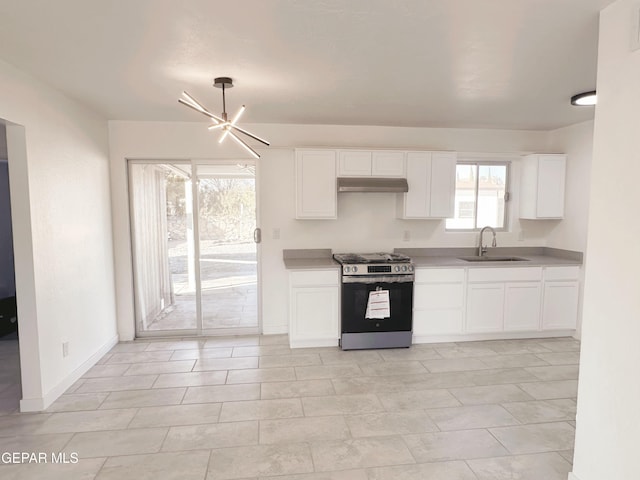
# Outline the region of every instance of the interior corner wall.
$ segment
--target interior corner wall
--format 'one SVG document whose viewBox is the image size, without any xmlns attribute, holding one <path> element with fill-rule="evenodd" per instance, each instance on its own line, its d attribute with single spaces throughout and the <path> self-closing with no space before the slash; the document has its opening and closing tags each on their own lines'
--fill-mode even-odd
<svg viewBox="0 0 640 480">
<path fill-rule="evenodd" d="M 590 198 L 590 181 L 593 146 L 593 121 L 587 121 L 550 132 L 550 142 L 554 151 L 567 154 L 567 163 L 565 193 L 565 212 L 563 220 L 559 221 L 547 237 L 547 247 L 585 252 L 586 247 L 588 214 Z"/>
<path fill-rule="evenodd" d="M 7 125 L 7 141 L 11 195 L 23 394 L 21 405 L 23 411 L 44 409 L 116 342 L 116 332 L 107 122 L 88 109 L 5 62 L 0 61 L 0 117 Z M 63 357 L 62 342 L 68 342 L 68 355 Z"/>
<path fill-rule="evenodd" d="M 638 3 L 634 0 L 617 0 L 601 12 L 597 83 L 598 99 L 595 118 L 593 156 L 590 189 L 592 199 L 589 210 L 581 356 L 576 423 L 576 438 L 573 475 L 576 480 L 640 479 L 640 463 L 637 458 L 640 433 L 640 383 L 638 379 L 640 324 L 640 296 L 638 292 L 640 265 L 638 206 L 640 202 L 638 183 L 640 176 L 640 123 L 637 118 L 640 105 L 640 50 L 632 51 L 630 47 L 632 18 L 638 19 Z"/>
<path fill-rule="evenodd" d="M 288 329 L 288 306 L 286 288 L 288 277 L 282 258 L 282 249 L 299 248 L 330 248 L 335 250 L 387 250 L 399 247 L 458 246 L 473 246 L 477 240 L 477 233 L 444 232 L 444 221 L 401 220 L 396 218 L 396 195 L 384 193 L 344 194 L 338 196 L 338 220 L 295 220 L 295 147 L 340 148 L 390 148 L 412 150 L 451 150 L 462 152 L 506 153 L 516 157 L 523 152 L 548 152 L 549 132 L 532 131 L 321 125 L 287 125 L 259 124 L 246 127 L 272 142 L 270 147 L 257 149 L 262 156 L 258 161 L 259 218 L 263 234 L 261 247 L 262 325 L 264 333 L 286 333 Z M 243 157 L 243 150 L 232 142 L 220 145 L 201 122 L 143 122 L 109 121 L 112 188 L 112 202 L 118 307 L 118 329 L 121 340 L 129 340 L 135 337 L 132 263 L 129 216 L 126 159 L 237 159 Z M 530 222 L 524 244 L 519 239 L 520 224 L 516 223 L 512 231 L 498 233 L 499 245 L 544 245 L 551 224 Z M 403 241 L 404 230 L 410 231 L 410 241 Z M 279 229 L 279 238 L 273 239 L 273 229 Z M 513 222 L 518 222 L 516 213 L 512 212 Z"/>
</svg>

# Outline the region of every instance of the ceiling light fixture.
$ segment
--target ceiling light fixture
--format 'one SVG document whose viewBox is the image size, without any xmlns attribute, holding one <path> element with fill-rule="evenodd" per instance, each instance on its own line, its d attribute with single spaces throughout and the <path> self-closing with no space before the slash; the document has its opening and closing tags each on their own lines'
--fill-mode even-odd
<svg viewBox="0 0 640 480">
<path fill-rule="evenodd" d="M 223 110 L 220 117 L 210 112 L 184 90 L 183 94 L 183 98 L 178 99 L 178 102 L 204 115 L 213 120 L 214 124 L 208 127 L 211 131 L 220 129 L 224 130 L 219 140 L 220 144 L 228 135 L 255 158 L 260 158 L 259 154 L 237 135 L 233 132 L 235 131 L 258 141 L 269 147 L 269 142 L 257 136 L 238 126 L 237 123 L 241 116 L 244 112 L 246 108 L 244 104 L 230 122 L 226 110 L 225 88 L 233 88 L 232 78 L 226 77 L 219 77 L 214 79 L 214 86 L 222 89 Z"/>
<path fill-rule="evenodd" d="M 571 97 L 571 104 L 575 106 L 592 106 L 596 104 L 597 98 L 596 91 L 589 91 L 591 92 L 586 92 L 575 95 Z"/>
</svg>

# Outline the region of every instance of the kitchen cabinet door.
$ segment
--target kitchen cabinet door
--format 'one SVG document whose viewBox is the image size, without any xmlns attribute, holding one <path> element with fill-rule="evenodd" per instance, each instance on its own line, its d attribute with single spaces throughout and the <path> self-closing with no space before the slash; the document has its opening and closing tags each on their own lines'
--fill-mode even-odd
<svg viewBox="0 0 640 480">
<path fill-rule="evenodd" d="M 430 207 L 430 191 L 429 186 L 431 183 L 431 152 L 408 152 L 406 160 L 406 171 L 408 186 L 408 192 L 401 195 L 401 208 L 400 217 L 407 219 L 421 219 L 429 217 Z"/>
<path fill-rule="evenodd" d="M 289 311 L 289 339 L 291 347 L 333 346 L 338 345 L 338 340 L 340 336 L 339 327 L 339 274 L 337 270 L 299 271 L 291 272 L 289 278 L 289 297 L 290 302 Z"/>
<path fill-rule="evenodd" d="M 540 329 L 541 282 L 514 282 L 505 284 L 504 326 L 504 331 L 535 331 Z"/>
<path fill-rule="evenodd" d="M 456 154 L 449 152 L 434 152 L 432 155 L 431 165 L 430 212 L 430 217 L 435 218 L 450 218 L 454 217 L 455 199 Z"/>
<path fill-rule="evenodd" d="M 336 151 L 332 150 L 296 150 L 296 219 L 337 219 L 336 155 Z"/>
<path fill-rule="evenodd" d="M 543 330 L 566 329 L 575 329 L 577 325 L 577 319 L 579 295 L 579 284 L 577 280 L 571 281 L 545 281 L 544 288 L 542 323 Z"/>
<path fill-rule="evenodd" d="M 468 283 L 467 293 L 466 332 L 471 333 L 478 333 L 499 332 L 503 331 L 503 324 L 505 288 L 504 283 Z"/>
<path fill-rule="evenodd" d="M 566 164 L 566 156 L 557 154 L 547 155 L 536 154 L 526 156 L 521 160 L 520 193 L 520 218 L 527 219 L 563 219 L 564 211 Z"/>
<path fill-rule="evenodd" d="M 464 288 L 462 283 L 456 283 L 448 284 L 442 283 L 440 284 L 415 284 L 414 289 L 414 308 L 413 331 L 414 336 L 427 335 L 453 335 L 462 333 L 463 323 L 463 308 Z"/>
<path fill-rule="evenodd" d="M 338 177 L 368 177 L 372 175 L 372 151 L 343 150 L 338 152 Z"/>
<path fill-rule="evenodd" d="M 394 177 L 405 177 L 405 169 L 404 152 L 394 151 L 372 151 L 372 159 L 371 172 L 372 176 L 376 176 L 389 178 Z"/>
<path fill-rule="evenodd" d="M 400 197 L 399 210 L 399 217 L 406 219 L 417 219 L 448 218 L 454 215 L 456 154 L 452 152 L 408 152 L 406 159 L 406 173 L 409 190 Z"/>
<path fill-rule="evenodd" d="M 566 158 L 564 155 L 560 156 L 552 155 L 540 155 L 538 161 L 538 191 L 537 214 L 538 218 L 562 218 L 564 214 L 565 180 Z"/>
</svg>

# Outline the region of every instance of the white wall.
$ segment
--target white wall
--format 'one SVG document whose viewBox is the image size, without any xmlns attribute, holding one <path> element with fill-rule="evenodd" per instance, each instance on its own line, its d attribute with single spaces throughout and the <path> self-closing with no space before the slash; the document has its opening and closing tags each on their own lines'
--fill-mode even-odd
<svg viewBox="0 0 640 480">
<path fill-rule="evenodd" d="M 640 265 L 640 223 L 638 219 L 640 164 L 640 124 L 636 115 L 640 108 L 640 51 L 630 52 L 630 26 L 639 13 L 632 14 L 633 0 L 618 0 L 601 13 L 598 65 L 598 105 L 596 109 L 591 185 L 591 199 L 588 230 L 581 361 L 578 395 L 576 440 L 573 478 L 581 480 L 626 479 L 640 479 L 640 463 L 638 459 L 638 440 L 640 436 L 640 384 L 637 377 L 640 363 L 640 298 L 638 294 Z"/>
<path fill-rule="evenodd" d="M 567 154 L 567 164 L 565 192 L 565 214 L 563 220 L 559 221 L 547 237 L 547 246 L 557 248 L 584 252 L 586 247 L 588 212 L 590 197 L 590 182 L 593 142 L 593 121 L 587 121 L 550 132 L 550 143 L 553 150 Z"/>
<path fill-rule="evenodd" d="M 272 141 L 272 147 L 258 149 L 263 157 L 258 161 L 260 224 L 263 230 L 262 257 L 263 313 L 263 329 L 265 333 L 287 332 L 286 272 L 282 259 L 282 250 L 289 248 L 330 248 L 336 251 L 389 250 L 395 247 L 472 246 L 477 242 L 477 234 L 445 233 L 443 221 L 409 221 L 396 219 L 396 196 L 392 194 L 340 194 L 338 202 L 338 220 L 318 221 L 294 220 L 294 147 L 360 147 L 441 150 L 454 150 L 462 152 L 501 152 L 515 154 L 523 152 L 548 152 L 548 132 L 380 127 L 368 126 L 254 125 L 247 128 Z M 111 121 L 110 126 L 110 146 L 118 308 L 118 331 L 122 340 L 133 339 L 134 333 L 131 260 L 125 158 L 184 159 L 242 158 L 242 150 L 229 141 L 221 147 L 202 123 L 133 122 Z M 526 222 L 523 241 L 519 241 L 521 227 L 514 210 L 512 214 L 513 231 L 497 235 L 499 245 L 544 245 L 549 231 L 557 225 L 553 222 Z M 402 242 L 403 230 L 410 230 L 411 242 Z M 280 228 L 280 240 L 272 240 L 273 228 Z M 517 185 L 518 173 L 515 161 L 513 176 Z"/>
<path fill-rule="evenodd" d="M 13 221 L 23 394 L 22 410 L 36 410 L 44 408 L 60 394 L 116 340 L 112 236 L 111 223 L 107 123 L 89 110 L 6 63 L 0 61 L 0 118 L 7 121 L 8 153 Z M 62 358 L 62 344 L 69 341 L 69 356 Z"/>
</svg>

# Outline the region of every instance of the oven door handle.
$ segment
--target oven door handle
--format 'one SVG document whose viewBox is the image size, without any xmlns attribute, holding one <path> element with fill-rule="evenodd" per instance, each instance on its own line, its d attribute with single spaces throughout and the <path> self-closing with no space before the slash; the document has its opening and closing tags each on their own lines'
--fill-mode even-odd
<svg viewBox="0 0 640 480">
<path fill-rule="evenodd" d="M 410 274 L 406 275 L 393 275 L 383 276 L 379 275 L 373 276 L 356 275 L 352 276 L 342 276 L 342 283 L 376 284 L 379 283 L 412 283 L 414 280 L 414 275 Z"/>
</svg>

